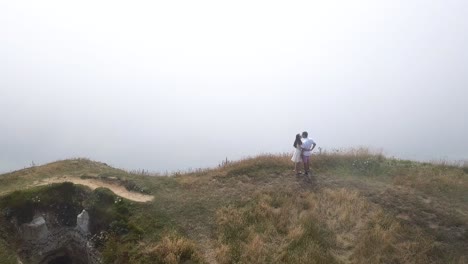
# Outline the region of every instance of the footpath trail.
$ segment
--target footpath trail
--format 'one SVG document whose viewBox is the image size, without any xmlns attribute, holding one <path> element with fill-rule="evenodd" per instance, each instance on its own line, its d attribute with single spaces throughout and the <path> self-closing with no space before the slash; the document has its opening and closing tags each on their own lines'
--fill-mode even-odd
<svg viewBox="0 0 468 264">
<path fill-rule="evenodd" d="M 54 177 L 34 182 L 32 185 L 28 186 L 28 188 L 55 183 L 71 182 L 75 184 L 85 185 L 93 190 L 100 187 L 108 188 L 117 195 L 130 200 L 137 202 L 148 202 L 153 200 L 155 198 L 151 195 L 148 195 L 140 193 L 128 191 L 125 187 L 116 184 L 108 183 L 102 181 L 97 179 L 83 179 L 75 177 L 69 176 L 62 176 L 58 177 Z"/>
</svg>

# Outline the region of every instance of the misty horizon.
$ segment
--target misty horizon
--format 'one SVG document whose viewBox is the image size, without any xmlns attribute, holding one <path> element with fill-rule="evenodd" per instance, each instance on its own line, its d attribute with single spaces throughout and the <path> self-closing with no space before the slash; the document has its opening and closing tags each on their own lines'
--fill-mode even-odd
<svg viewBox="0 0 468 264">
<path fill-rule="evenodd" d="M 68 3 L 60 1 L 21 2 L 0 3 L 0 114 L 0 173 L 62 159 L 84 157 L 129 170 L 142 169 L 157 172 L 184 170 L 217 166 L 223 159 L 235 160 L 264 153 L 292 153 L 295 134 L 306 130 L 319 147 L 326 150 L 366 147 L 397 158 L 427 161 L 439 160 L 458 161 L 468 160 L 468 106 L 465 101 L 468 96 L 468 1 L 382 1 L 361 0 L 357 1 L 294 1 L 286 3 L 273 1 L 238 1 L 234 4 L 211 1 L 168 3 L 141 2 L 131 3 L 111 1 Z"/>
</svg>

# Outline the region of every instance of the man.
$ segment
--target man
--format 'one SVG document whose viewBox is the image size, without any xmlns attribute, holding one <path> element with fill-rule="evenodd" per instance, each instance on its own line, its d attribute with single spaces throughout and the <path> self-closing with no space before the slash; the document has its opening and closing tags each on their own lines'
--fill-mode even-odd
<svg viewBox="0 0 468 264">
<path fill-rule="evenodd" d="M 302 154 L 302 159 L 303 159 L 305 175 L 309 176 L 309 165 L 310 157 L 312 154 L 313 149 L 315 148 L 316 144 L 313 140 L 308 138 L 308 132 L 304 131 L 302 134 L 302 146 L 301 146 L 303 151 Z"/>
</svg>

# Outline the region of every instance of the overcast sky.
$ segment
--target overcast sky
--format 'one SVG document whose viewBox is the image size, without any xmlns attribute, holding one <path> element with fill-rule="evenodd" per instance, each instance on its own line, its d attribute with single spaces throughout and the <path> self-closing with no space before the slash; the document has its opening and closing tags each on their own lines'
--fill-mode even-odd
<svg viewBox="0 0 468 264">
<path fill-rule="evenodd" d="M 468 160 L 468 0 L 422 0 L 228 1 L 0 1 L 0 171 L 8 171 L 65 158 L 84 157 L 105 162 L 120 168 L 159 171 L 215 166 L 224 158 L 235 159 L 258 154 L 291 151 L 295 134 L 306 129 L 320 147 L 328 149 L 367 146 L 398 157 L 425 160 Z"/>
</svg>

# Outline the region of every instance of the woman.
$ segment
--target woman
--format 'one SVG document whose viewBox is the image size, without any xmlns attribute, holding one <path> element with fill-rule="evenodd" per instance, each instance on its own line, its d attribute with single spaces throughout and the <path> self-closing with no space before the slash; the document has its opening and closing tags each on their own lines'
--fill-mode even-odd
<svg viewBox="0 0 468 264">
<path fill-rule="evenodd" d="M 299 163 L 301 162 L 302 158 L 302 151 L 301 144 L 302 146 L 301 135 L 299 134 L 297 134 L 293 145 L 295 149 L 295 150 L 291 159 L 295 164 L 295 169 L 296 175 L 298 175 L 300 174 L 299 169 Z"/>
</svg>

